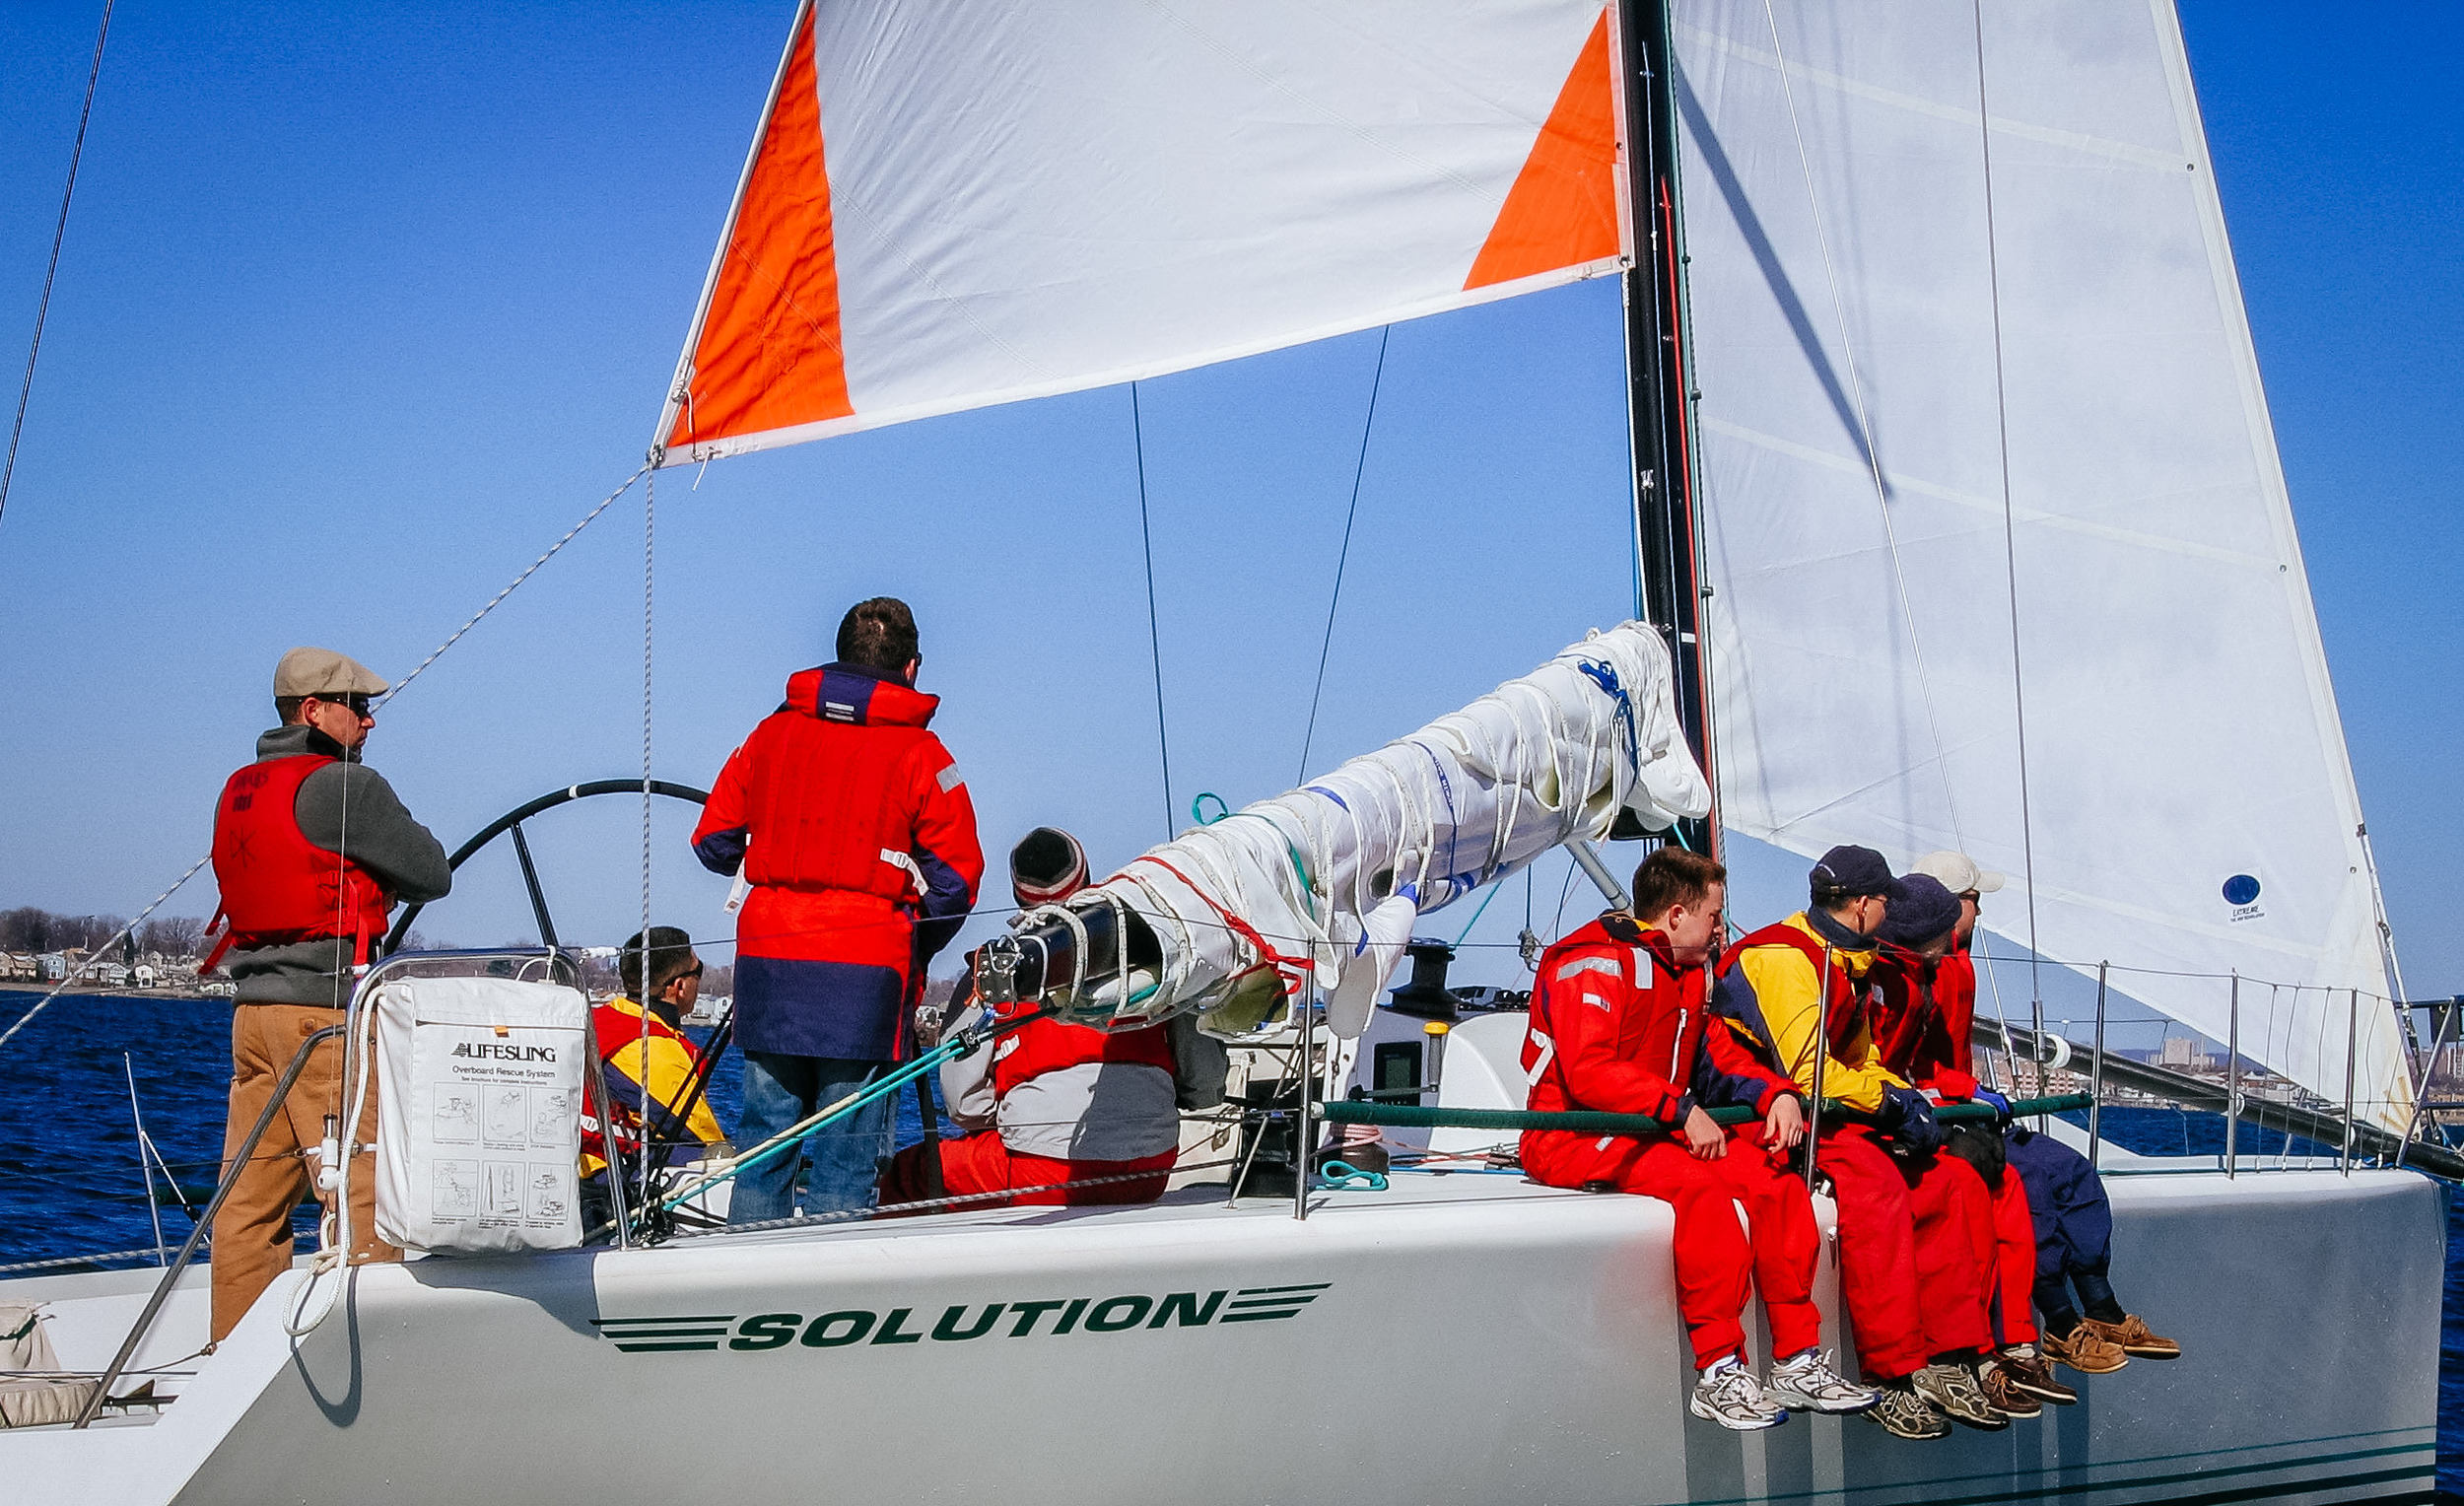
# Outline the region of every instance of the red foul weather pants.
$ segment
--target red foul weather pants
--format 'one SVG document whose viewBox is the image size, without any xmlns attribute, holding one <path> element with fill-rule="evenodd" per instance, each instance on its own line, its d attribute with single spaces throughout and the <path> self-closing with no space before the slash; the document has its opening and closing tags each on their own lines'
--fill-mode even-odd
<svg viewBox="0 0 2464 1506">
<path fill-rule="evenodd" d="M 1751 1287 L 1759 1287 L 1769 1321 L 1774 1357 L 1790 1357 L 1819 1343 L 1819 1318 L 1811 1296 L 1820 1238 L 1802 1183 L 1771 1166 L 1768 1157 L 1741 1130 L 1723 1159 L 1699 1161 L 1674 1140 L 1555 1133 L 1528 1136 L 1524 1145 L 1526 1170 L 1543 1185 L 1573 1188 L 1601 1182 L 1671 1203 L 1676 1213 L 1672 1252 L 1679 1303 L 1697 1369 L 1743 1351 L 1745 1338 L 1741 1319 Z M 1741 1201 L 1751 1226 L 1750 1240 L 1736 1214 Z"/>
<path fill-rule="evenodd" d="M 1993 1341 L 1991 1311 L 1996 1285 L 1996 1245 L 1986 1237 L 1996 1227 L 1989 1196 L 1978 1173 L 1956 1157 L 1937 1156 L 1910 1162 L 1893 1156 L 1863 1127 L 1849 1126 L 1824 1133 L 1816 1168 L 1831 1181 L 1838 1209 L 1842 1294 L 1866 1374 L 1885 1380 L 1911 1375 L 1938 1353 L 1986 1350 Z"/>
<path fill-rule="evenodd" d="M 1061 1160 L 1010 1150 L 994 1130 L 960 1137 L 922 1142 L 902 1149 L 886 1166 L 879 1195 L 883 1204 L 925 1199 L 930 1194 L 921 1158 L 937 1150 L 944 1196 L 958 1197 L 1020 1189 L 1015 1197 L 964 1204 L 966 1209 L 1035 1204 L 1081 1205 L 1143 1203 L 1157 1200 L 1167 1188 L 1178 1151 L 1127 1161 Z M 1073 1184 L 1148 1171 L 1153 1175 L 1084 1188 Z"/>
<path fill-rule="evenodd" d="M 2032 1213 L 2021 1179 L 2014 1169 L 2005 1168 L 1999 1188 L 1991 1191 L 1993 1238 L 1995 1252 L 1998 1342 L 2007 1345 L 2035 1342 L 2039 1335 L 2032 1321 L 2032 1292 L 2037 1255 Z"/>
</svg>

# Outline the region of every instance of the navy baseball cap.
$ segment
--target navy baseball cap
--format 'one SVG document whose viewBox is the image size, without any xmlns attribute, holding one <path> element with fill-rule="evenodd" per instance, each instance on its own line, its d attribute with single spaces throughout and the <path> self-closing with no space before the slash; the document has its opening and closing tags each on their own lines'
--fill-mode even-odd
<svg viewBox="0 0 2464 1506">
<path fill-rule="evenodd" d="M 1890 901 L 1879 933 L 1882 940 L 1907 948 L 1918 948 L 1951 931 L 1958 924 L 1963 910 L 1961 900 L 1937 879 L 1924 873 L 1912 873 L 1901 880 L 1904 893 Z"/>
<path fill-rule="evenodd" d="M 1876 895 L 1895 903 L 1905 898 L 1906 886 L 1893 875 L 1886 860 L 1876 851 L 1859 846 L 1843 845 L 1830 849 L 1810 872 L 1810 885 L 1818 902 L 1825 896 L 1832 900 Z"/>
</svg>

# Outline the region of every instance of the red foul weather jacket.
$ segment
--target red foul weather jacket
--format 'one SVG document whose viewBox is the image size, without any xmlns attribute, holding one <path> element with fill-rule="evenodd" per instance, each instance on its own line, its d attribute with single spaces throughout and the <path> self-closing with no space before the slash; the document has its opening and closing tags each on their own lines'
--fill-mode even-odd
<svg viewBox="0 0 2464 1506">
<path fill-rule="evenodd" d="M 1705 1030 L 1704 970 L 1676 963 L 1666 934 L 1611 912 L 1558 941 L 1541 957 L 1521 1060 L 1533 1081 L 1528 1106 L 1535 1111 L 1582 1110 L 1649 1115 L 1674 1124 L 1695 1107 L 1749 1106 L 1762 1114 L 1778 1094 L 1797 1092 L 1794 1084 L 1759 1063 L 1731 1030 Z M 1548 1181 L 1545 1167 L 1594 1143 L 1599 1136 L 1567 1130 L 1530 1130 L 1522 1136 L 1523 1159 L 1538 1180 Z"/>
<path fill-rule="evenodd" d="M 1878 993 L 1876 1034 L 1884 1065 L 1917 1086 L 1931 1088 L 1947 1099 L 1970 1099 L 1978 1085 L 1972 1070 L 1971 1028 L 1975 981 L 1972 962 L 1963 950 L 1931 961 L 1899 947 L 1882 946 L 1869 976 Z"/>
<path fill-rule="evenodd" d="M 734 1004 L 738 1045 L 750 1052 L 879 1061 L 903 1056 L 911 989 L 928 959 L 952 938 L 973 905 L 984 866 L 972 804 L 955 762 L 927 725 L 939 700 L 866 669 L 836 663 L 792 675 L 783 707 L 759 724 L 721 769 L 692 841 L 704 866 L 730 875 L 743 865 L 753 890 L 739 917 Z"/>
<path fill-rule="evenodd" d="M 1048 1018 L 1033 1021 L 942 1068 L 942 1081 L 952 1117 L 971 1130 L 989 1126 L 1013 1152 L 1059 1161 L 1125 1162 L 1173 1153 L 1179 1145 L 1181 1123 L 1176 1091 L 1176 1061 L 1166 1026 L 1110 1032 Z M 1035 1011 L 1033 1002 L 1020 1001 L 992 1007 L 994 1018 L 1011 1019 Z M 962 981 L 953 1013 L 963 1006 L 972 991 L 972 979 Z"/>
<path fill-rule="evenodd" d="M 329 937 L 353 937 L 358 963 L 370 961 L 376 940 L 383 935 L 392 897 L 380 881 L 358 862 L 309 842 L 300 827 L 295 807 L 300 787 L 311 774 L 339 760 L 322 754 L 305 753 L 248 764 L 230 776 L 218 804 L 211 853 L 228 929 L 204 966 L 210 970 L 230 949 L 253 949 Z"/>
</svg>

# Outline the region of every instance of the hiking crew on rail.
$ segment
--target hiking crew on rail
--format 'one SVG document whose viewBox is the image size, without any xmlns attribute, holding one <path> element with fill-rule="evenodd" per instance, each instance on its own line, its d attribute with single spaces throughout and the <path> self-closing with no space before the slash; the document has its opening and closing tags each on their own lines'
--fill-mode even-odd
<svg viewBox="0 0 2464 1506">
<path fill-rule="evenodd" d="M 1677 1128 L 1666 1136 L 1636 1137 L 1552 1130 L 1528 1130 L 1520 1141 L 1524 1169 L 1543 1185 L 1630 1192 L 1668 1201 L 1677 1213 L 1673 1248 L 1678 1302 L 1689 1332 L 1698 1380 L 1688 1405 L 1693 1414 L 1743 1432 L 1784 1422 L 1788 1406 L 1849 1413 L 1876 1405 L 1877 1394 L 1832 1374 L 1819 1347 L 1820 1319 L 1811 1296 L 1821 1245 L 1808 1190 L 1786 1161 L 1805 1133 L 1804 1095 L 1795 1083 L 1761 1063 L 1723 1027 L 1706 1027 L 1704 966 L 1720 937 L 1727 871 L 1709 858 L 1666 847 L 1647 856 L 1633 875 L 1631 912 L 1609 912 L 1555 943 L 1540 956 L 1522 1058 L 1533 1110 L 1648 1114 Z M 1750 1279 L 1762 1297 L 1774 1351 L 1769 1382 L 1759 1384 L 1745 1361 L 1744 1312 Z M 1721 1105 L 1751 1108 L 1763 1121 L 1726 1131 L 1704 1111 Z M 1741 1232 L 1734 1211 L 1742 1202 L 1751 1233 Z"/>
<path fill-rule="evenodd" d="M 2005 1111 L 1996 1131 L 1968 1130 L 1954 1136 L 1951 1149 L 1977 1144 L 1980 1172 L 1998 1152 L 2021 1190 L 2031 1225 L 2024 1266 L 2002 1273 L 2005 1312 L 2032 1303 L 2042 1317 L 2042 1353 L 2086 1374 L 2111 1373 L 2132 1358 L 2170 1359 L 2180 1355 L 2179 1343 L 2156 1335 L 2118 1300 L 2110 1279 L 2112 1216 L 2100 1177 L 2082 1153 L 2053 1136 L 2011 1122 L 2007 1101 L 1976 1086 L 1972 1043 L 1976 983 L 1971 947 L 1983 895 L 2000 890 L 2005 880 L 1958 852 L 1943 851 L 1918 858 L 1905 882 L 1937 884 L 1958 904 L 1946 931 L 1940 915 L 1886 927 L 1885 957 L 1906 960 L 1880 975 L 1886 1017 L 1885 1055 L 1893 1069 L 1950 1102 L 1965 1097 L 1998 1103 Z"/>
</svg>

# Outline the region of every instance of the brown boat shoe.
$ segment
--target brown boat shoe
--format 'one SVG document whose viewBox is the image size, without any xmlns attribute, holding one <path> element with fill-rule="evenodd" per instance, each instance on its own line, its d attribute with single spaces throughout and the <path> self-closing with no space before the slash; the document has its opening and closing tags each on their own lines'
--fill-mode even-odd
<svg viewBox="0 0 2464 1506">
<path fill-rule="evenodd" d="M 1982 1387 L 1988 1405 L 2008 1416 L 2017 1419 L 2036 1418 L 2042 1414 L 2043 1406 L 2040 1401 L 2015 1384 L 2011 1372 L 1998 1363 L 1988 1363 L 1980 1368 Z"/>
<path fill-rule="evenodd" d="M 2090 1318 L 2083 1318 L 2080 1328 L 2093 1333 L 2095 1336 L 2122 1349 L 2126 1354 L 2134 1357 L 2168 1360 L 2180 1357 L 2182 1350 L 2178 1342 L 2152 1333 L 2141 1317 L 2128 1313 L 2120 1323 L 2108 1323 Z"/>
<path fill-rule="evenodd" d="M 2113 1373 L 2127 1366 L 2128 1356 L 2120 1346 L 2092 1331 L 2090 1321 L 2083 1319 L 2068 1336 L 2045 1334 L 2039 1342 L 2043 1356 L 2086 1374 L 2096 1375 Z"/>
<path fill-rule="evenodd" d="M 1993 1362 L 1995 1370 L 2004 1376 L 2014 1390 L 2043 1402 L 2064 1405 L 2077 1403 L 2079 1393 L 2057 1380 L 2050 1364 L 2032 1344 L 2021 1344 L 2005 1348 L 1996 1355 Z"/>
</svg>

